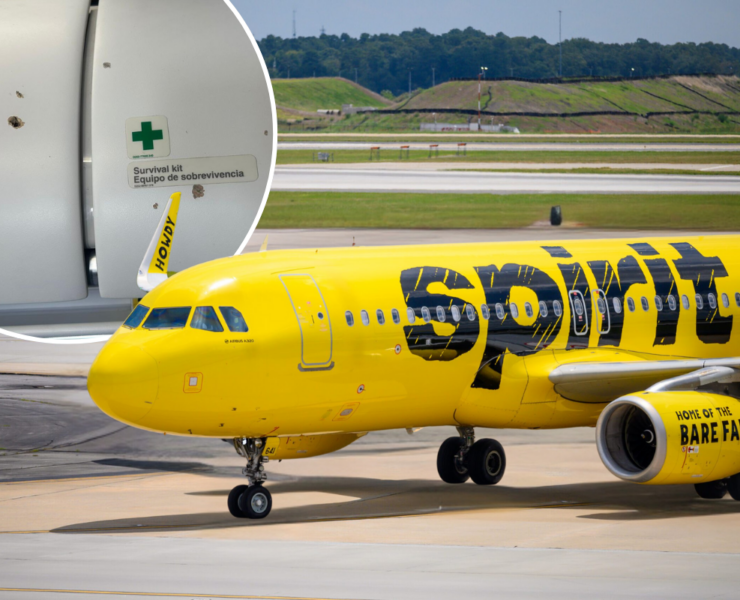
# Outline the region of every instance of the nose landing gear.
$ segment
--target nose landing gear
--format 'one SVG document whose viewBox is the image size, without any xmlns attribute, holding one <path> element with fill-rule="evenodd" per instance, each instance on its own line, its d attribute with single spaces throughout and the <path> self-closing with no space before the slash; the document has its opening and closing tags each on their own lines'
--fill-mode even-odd
<svg viewBox="0 0 740 600">
<path fill-rule="evenodd" d="M 268 478 L 263 465 L 270 460 L 262 455 L 264 448 L 264 440 L 260 438 L 235 438 L 233 442 L 236 452 L 241 456 L 247 459 L 247 465 L 242 472 L 249 480 L 249 485 L 240 485 L 233 488 L 229 494 L 227 503 L 230 513 L 235 517 L 257 519 L 265 518 L 270 512 L 272 507 L 272 500 L 270 492 L 261 484 Z"/>
<path fill-rule="evenodd" d="M 470 477 L 477 485 L 492 485 L 498 483 L 503 477 L 506 466 L 506 459 L 504 449 L 498 441 L 491 439 L 481 439 L 475 442 L 474 431 L 472 427 L 458 427 L 459 437 L 451 437 L 444 441 L 440 447 L 437 459 L 437 468 L 441 479 L 447 483 L 456 484 L 464 483 Z"/>
</svg>

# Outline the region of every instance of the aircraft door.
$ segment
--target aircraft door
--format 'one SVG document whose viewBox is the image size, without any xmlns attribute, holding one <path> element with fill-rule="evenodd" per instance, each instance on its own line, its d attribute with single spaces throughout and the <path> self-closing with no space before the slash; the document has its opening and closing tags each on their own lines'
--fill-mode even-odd
<svg viewBox="0 0 740 600">
<path fill-rule="evenodd" d="M 569 298 L 571 310 L 573 317 L 573 333 L 577 336 L 583 336 L 587 335 L 589 326 L 585 300 L 583 294 L 579 291 L 575 290 L 571 290 L 569 294 Z"/>
<path fill-rule="evenodd" d="M 307 274 L 297 274 L 295 275 L 281 275 L 280 278 L 287 292 L 297 319 L 301 335 L 301 359 L 300 370 L 326 370 L 333 368 L 332 355 L 332 333 L 330 320 L 327 308 L 322 295 L 312 276 Z"/>
<path fill-rule="evenodd" d="M 593 292 L 594 301 L 596 310 L 593 313 L 593 320 L 600 335 L 604 335 L 610 332 L 610 314 L 608 300 L 605 294 L 602 290 L 598 289 Z"/>
</svg>

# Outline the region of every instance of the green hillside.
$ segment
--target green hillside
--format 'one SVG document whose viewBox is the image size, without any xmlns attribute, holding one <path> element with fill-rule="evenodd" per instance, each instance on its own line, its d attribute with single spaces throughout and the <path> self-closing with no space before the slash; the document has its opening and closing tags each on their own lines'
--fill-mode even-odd
<svg viewBox="0 0 740 600">
<path fill-rule="evenodd" d="M 573 83 L 535 83 L 523 81 L 483 81 L 481 88 L 481 103 L 483 110 L 497 113 L 523 112 L 560 113 L 615 111 L 644 114 L 658 112 L 668 112 L 692 110 L 713 112 L 722 111 L 740 111 L 740 82 L 737 77 L 688 77 L 678 76 L 672 78 L 609 82 L 592 81 Z M 474 81 L 451 81 L 419 93 L 403 105 L 403 109 L 424 109 L 447 108 L 476 110 L 478 103 L 478 83 Z"/>
<path fill-rule="evenodd" d="M 676 76 L 668 78 L 607 81 L 591 80 L 553 83 L 507 80 L 481 82 L 481 110 L 484 124 L 501 123 L 516 127 L 523 133 L 638 133 L 727 134 L 740 132 L 740 79 L 736 76 Z M 273 84 L 279 109 L 280 132 L 320 131 L 327 132 L 418 132 L 421 122 L 466 123 L 476 117 L 478 102 L 478 81 L 450 81 L 399 99 L 395 104 L 345 79 L 319 78 L 315 79 L 274 80 Z M 377 107 L 381 112 L 337 116 L 316 115 L 316 108 L 340 108 L 342 103 Z"/>
<path fill-rule="evenodd" d="M 314 112 L 319 109 L 341 109 L 343 104 L 350 104 L 361 107 L 372 107 L 383 108 L 391 104 L 381 96 L 344 78 L 320 77 L 318 78 L 290 79 L 273 79 L 272 83 L 276 105 L 282 108 L 303 111 Z"/>
</svg>

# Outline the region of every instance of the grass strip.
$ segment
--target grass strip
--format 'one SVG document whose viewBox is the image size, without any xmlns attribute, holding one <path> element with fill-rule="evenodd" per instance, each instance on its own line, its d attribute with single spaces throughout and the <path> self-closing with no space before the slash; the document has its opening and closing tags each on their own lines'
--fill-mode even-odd
<svg viewBox="0 0 740 600">
<path fill-rule="evenodd" d="M 515 143 L 568 143 L 601 144 L 606 143 L 639 145 L 654 144 L 740 144 L 740 134 L 708 135 L 692 135 L 670 134 L 654 136 L 648 135 L 591 134 L 580 136 L 573 134 L 527 135 L 497 134 L 474 134 L 457 132 L 451 133 L 440 132 L 434 133 L 387 133 L 375 132 L 366 134 L 296 133 L 279 132 L 279 141 L 324 142 L 366 142 L 370 144 L 381 141 L 387 143 L 405 143 L 410 141 L 435 143 L 440 142 L 456 142 Z"/>
<path fill-rule="evenodd" d="M 679 195 L 618 194 L 608 195 L 564 194 L 430 194 L 323 192 L 272 192 L 259 223 L 259 228 L 334 228 L 447 229 L 463 228 L 478 229 L 518 228 L 530 226 L 537 221 L 548 221 L 551 205 L 562 206 L 565 224 L 575 223 L 588 228 L 661 230 L 682 229 L 714 231 L 740 231 L 740 195 Z"/>
</svg>

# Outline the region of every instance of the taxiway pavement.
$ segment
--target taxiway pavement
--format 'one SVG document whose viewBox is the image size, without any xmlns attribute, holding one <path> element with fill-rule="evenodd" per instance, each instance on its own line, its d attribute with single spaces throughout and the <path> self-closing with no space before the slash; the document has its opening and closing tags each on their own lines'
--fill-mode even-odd
<svg viewBox="0 0 740 600">
<path fill-rule="evenodd" d="M 613 194 L 622 193 L 663 194 L 740 194 L 740 178 L 731 176 L 675 175 L 627 175 L 556 173 L 526 173 L 463 171 L 431 171 L 419 169 L 389 169 L 377 163 L 379 168 L 335 168 L 329 165 L 322 169 L 306 166 L 277 166 L 272 184 L 272 191 L 400 192 L 421 193 L 490 193 L 496 194 L 545 193 Z"/>
</svg>

